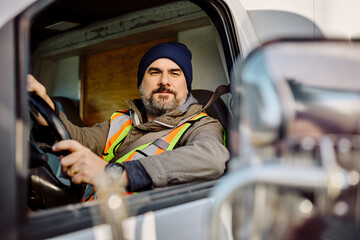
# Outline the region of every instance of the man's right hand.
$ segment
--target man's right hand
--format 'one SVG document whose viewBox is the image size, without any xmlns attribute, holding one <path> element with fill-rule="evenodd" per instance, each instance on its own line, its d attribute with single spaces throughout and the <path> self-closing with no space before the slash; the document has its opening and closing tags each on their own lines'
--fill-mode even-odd
<svg viewBox="0 0 360 240">
<path fill-rule="evenodd" d="M 95 185 L 97 180 L 101 174 L 103 174 L 108 163 L 94 153 L 88 148 L 84 146 L 78 142 L 74 140 L 64 140 L 59 142 L 52 146 L 52 149 L 54 152 L 67 151 L 71 153 L 66 156 L 60 157 L 63 175 L 68 175 L 71 179 L 71 181 L 77 184 L 85 183 Z M 128 187 L 129 183 L 126 171 L 125 169 L 124 171 L 119 179 L 119 184 L 123 187 Z"/>
<path fill-rule="evenodd" d="M 29 92 L 33 92 L 35 93 L 46 101 L 47 104 L 54 110 L 55 110 L 55 106 L 54 103 L 48 95 L 47 96 L 46 88 L 39 82 L 30 74 L 28 74 L 27 77 L 27 91 Z M 48 125 L 45 119 L 39 114 L 36 116 L 36 120 L 38 124 L 43 125 Z"/>
</svg>

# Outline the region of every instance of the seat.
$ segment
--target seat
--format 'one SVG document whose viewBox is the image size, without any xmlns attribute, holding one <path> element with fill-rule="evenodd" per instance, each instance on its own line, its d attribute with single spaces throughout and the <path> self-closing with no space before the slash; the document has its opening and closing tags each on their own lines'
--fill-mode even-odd
<svg viewBox="0 0 360 240">
<path fill-rule="evenodd" d="M 228 109 L 226 105 L 221 98 L 218 98 L 215 102 L 206 109 L 206 113 L 210 116 L 216 119 L 218 119 L 223 126 L 226 131 L 228 128 L 228 121 L 229 113 Z M 209 90 L 201 89 L 196 89 L 191 91 L 192 94 L 197 100 L 200 104 L 205 106 L 213 94 L 213 92 Z"/>
<path fill-rule="evenodd" d="M 75 102 L 76 101 L 66 97 L 62 97 L 58 96 L 59 97 L 52 97 L 52 99 L 59 109 L 59 110 L 63 112 L 72 123 L 80 127 L 82 127 L 85 125 L 80 117 L 78 109 L 76 106 Z"/>
</svg>

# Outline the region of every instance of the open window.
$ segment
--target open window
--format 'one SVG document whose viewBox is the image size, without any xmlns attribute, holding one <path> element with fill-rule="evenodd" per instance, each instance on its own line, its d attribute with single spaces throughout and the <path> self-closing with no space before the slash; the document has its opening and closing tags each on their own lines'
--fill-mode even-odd
<svg viewBox="0 0 360 240">
<path fill-rule="evenodd" d="M 230 83 L 229 76 L 235 57 L 240 54 L 239 45 L 229 9 L 225 3 L 214 1 L 147 1 L 123 2 L 108 0 L 99 3 L 84 1 L 43 1 L 39 0 L 19 16 L 19 39 L 20 79 L 24 79 L 27 73 L 33 74 L 45 87 L 60 109 L 65 112 L 70 120 L 79 125 L 90 126 L 105 119 L 115 110 L 122 108 L 124 99 L 139 97 L 136 85 L 136 73 L 138 62 L 145 51 L 154 44 L 166 41 L 178 41 L 186 44 L 193 53 L 194 80 L 192 85 L 194 90 L 214 91 L 217 86 Z M 26 199 L 19 202 L 24 210 L 20 217 L 25 224 L 21 232 L 23 238 L 40 238 L 56 236 L 104 223 L 98 204 L 72 204 L 57 208 L 39 210 L 34 212 L 26 211 Z M 125 197 L 130 216 L 135 216 L 140 214 L 186 203 L 207 197 L 216 181 L 180 185 L 163 189 L 157 189 Z M 24 130 L 20 130 L 23 139 L 27 139 L 32 127 L 28 115 L 27 101 L 24 82 L 19 85 L 21 94 L 19 107 L 25 120 Z M 24 147 L 20 166 L 25 168 L 21 171 L 27 171 L 30 152 Z M 230 112 L 231 95 L 227 94 L 222 99 L 225 108 Z M 28 182 L 17 190 L 26 193 Z"/>
</svg>

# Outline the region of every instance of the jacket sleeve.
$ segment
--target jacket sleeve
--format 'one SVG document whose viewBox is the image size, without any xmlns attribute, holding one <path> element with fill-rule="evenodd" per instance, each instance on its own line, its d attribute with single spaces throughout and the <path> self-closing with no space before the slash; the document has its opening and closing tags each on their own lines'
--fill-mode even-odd
<svg viewBox="0 0 360 240">
<path fill-rule="evenodd" d="M 96 124 L 91 127 L 79 127 L 73 124 L 67 119 L 65 114 L 60 111 L 59 116 L 69 133 L 71 138 L 79 142 L 83 145 L 91 150 L 96 154 L 100 156 L 102 155 L 103 150 L 105 146 L 107 136 L 109 128 L 109 119 L 108 119 L 101 123 Z"/>
<path fill-rule="evenodd" d="M 186 135 L 186 139 L 184 145 L 173 150 L 154 156 L 148 157 L 138 160 L 141 164 L 151 179 L 153 187 L 162 187 L 170 185 L 194 181 L 209 180 L 219 178 L 224 172 L 226 163 L 230 156 L 230 155 L 227 149 L 223 144 L 223 127 L 218 121 L 209 117 L 207 117 L 202 119 L 193 126 Z"/>
</svg>

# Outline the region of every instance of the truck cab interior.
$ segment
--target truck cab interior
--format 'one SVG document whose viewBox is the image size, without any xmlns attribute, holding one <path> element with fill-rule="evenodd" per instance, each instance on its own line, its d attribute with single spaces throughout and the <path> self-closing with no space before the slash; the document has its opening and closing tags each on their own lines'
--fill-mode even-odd
<svg viewBox="0 0 360 240">
<path fill-rule="evenodd" d="M 177 41 L 186 44 L 193 54 L 192 62 L 194 71 L 192 93 L 202 105 L 206 105 L 216 88 L 221 85 L 228 85 L 231 68 L 240 52 L 229 10 L 224 3 L 208 1 L 146 1 L 126 2 L 107 0 L 99 2 L 60 0 L 62 1 L 37 1 L 19 16 L 19 44 L 23 50 L 19 51 L 21 71 L 19 75 L 23 77 L 30 73 L 46 87 L 48 93 L 61 111 L 75 124 L 81 126 L 90 126 L 109 117 L 113 111 L 126 107 L 125 100 L 140 97 L 136 84 L 137 67 L 141 57 L 149 48 L 157 43 L 169 41 Z M 57 156 L 46 152 L 49 146 L 40 145 L 34 140 L 30 146 L 27 143 L 22 152 L 24 158 L 21 165 L 25 167 L 24 172 L 28 176 L 22 190 L 24 196 L 22 217 L 26 223 L 20 237 L 27 239 L 49 237 L 59 235 L 100 224 L 104 221 L 98 205 L 94 202 L 84 205 L 77 203 L 77 197 L 72 198 L 72 184 L 66 179 L 61 178 L 60 167 Z M 128 216 L 136 216 L 144 213 L 182 204 L 207 197 L 217 180 L 205 182 L 192 183 L 152 190 L 124 197 L 127 206 Z M 218 119 L 227 131 L 231 116 L 231 94 L 227 93 L 213 103 L 207 110 L 208 114 Z M 25 139 L 33 138 L 32 133 L 33 126 L 27 104 L 21 108 L 25 124 L 22 134 Z M 30 98 L 31 107 L 46 114 L 46 107 Z M 53 222 L 61 222 L 64 218 L 71 219 L 72 224 L 50 224 L 49 219 Z M 19 86 L 22 94 L 26 96 L 23 81 Z M 55 125 L 55 132 L 63 132 Z M 46 198 L 49 190 L 54 195 Z M 50 121 L 57 122 L 51 114 Z"/>
</svg>

